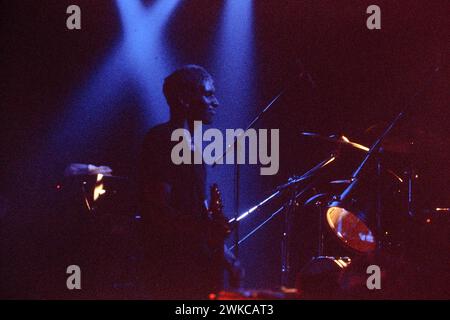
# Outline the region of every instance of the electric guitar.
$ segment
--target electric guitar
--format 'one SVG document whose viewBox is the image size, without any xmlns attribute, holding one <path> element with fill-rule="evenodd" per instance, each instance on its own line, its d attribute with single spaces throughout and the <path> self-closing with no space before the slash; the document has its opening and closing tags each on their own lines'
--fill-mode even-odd
<svg viewBox="0 0 450 320">
<path fill-rule="evenodd" d="M 208 210 L 210 220 L 215 228 L 211 228 L 209 241 L 212 251 L 213 263 L 218 267 L 227 271 L 230 275 L 230 285 L 233 287 L 239 287 L 243 274 L 243 270 L 240 266 L 239 262 L 236 258 L 227 248 L 224 243 L 226 238 L 232 233 L 233 225 L 229 223 L 223 211 L 223 204 L 221 194 L 217 184 L 213 184 L 210 188 L 210 202 Z M 218 288 L 223 289 L 223 278 L 218 283 Z"/>
<path fill-rule="evenodd" d="M 210 201 L 208 210 L 209 220 L 215 225 L 216 229 L 214 233 L 217 233 L 212 237 L 217 237 L 218 239 L 222 238 L 221 243 L 231 234 L 232 228 L 224 214 L 223 209 L 223 204 L 221 194 L 217 184 L 215 182 L 210 188 Z"/>
</svg>

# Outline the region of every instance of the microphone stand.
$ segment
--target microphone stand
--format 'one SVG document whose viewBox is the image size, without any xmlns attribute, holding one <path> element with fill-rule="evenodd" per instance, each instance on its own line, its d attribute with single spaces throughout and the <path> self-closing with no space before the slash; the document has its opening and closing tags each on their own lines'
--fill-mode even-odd
<svg viewBox="0 0 450 320">
<path fill-rule="evenodd" d="M 277 94 L 273 97 L 270 101 L 257 115 L 247 126 L 243 133 L 235 137 L 233 143 L 227 146 L 225 150 L 222 155 L 215 159 L 212 167 L 214 168 L 219 161 L 224 158 L 226 154 L 232 150 L 237 146 L 235 169 L 235 212 L 233 220 L 235 224 L 234 227 L 235 231 L 234 246 L 234 253 L 237 259 L 238 256 L 239 240 L 239 224 L 240 192 L 240 167 L 238 161 L 237 162 L 238 157 L 239 147 L 238 143 L 241 136 L 245 134 L 245 132 L 254 126 L 275 104 L 288 90 L 292 84 L 292 80 Z M 316 85 L 310 74 L 303 70 L 299 75 L 300 79 L 306 76 L 307 80 L 311 85 L 314 89 Z"/>
<path fill-rule="evenodd" d="M 239 223 L 240 191 L 239 187 L 240 185 L 240 167 L 238 162 L 238 158 L 239 148 L 238 141 L 245 132 L 254 126 L 272 107 L 284 94 L 287 90 L 288 87 L 286 87 L 277 94 L 265 107 L 250 123 L 246 128 L 243 133 L 235 137 L 233 143 L 227 146 L 226 150 L 222 154 L 222 155 L 216 158 L 212 166 L 214 168 L 219 161 L 224 158 L 226 154 L 232 150 L 237 146 L 236 158 L 235 167 L 235 212 L 233 220 L 234 220 L 234 244 L 233 248 L 236 259 L 238 258 L 239 240 Z"/>
</svg>

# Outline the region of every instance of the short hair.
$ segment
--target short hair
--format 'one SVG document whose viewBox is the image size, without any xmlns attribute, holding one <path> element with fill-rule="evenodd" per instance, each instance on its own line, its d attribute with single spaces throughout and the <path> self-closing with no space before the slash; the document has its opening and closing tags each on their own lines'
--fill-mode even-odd
<svg viewBox="0 0 450 320">
<path fill-rule="evenodd" d="M 189 64 L 191 65 L 186 65 L 178 69 L 171 74 L 165 78 L 163 86 L 163 92 L 169 105 L 171 109 L 176 106 L 178 98 L 184 95 L 197 89 L 201 83 L 206 80 L 212 79 L 212 76 L 207 72 L 205 68 L 197 65 Z"/>
</svg>

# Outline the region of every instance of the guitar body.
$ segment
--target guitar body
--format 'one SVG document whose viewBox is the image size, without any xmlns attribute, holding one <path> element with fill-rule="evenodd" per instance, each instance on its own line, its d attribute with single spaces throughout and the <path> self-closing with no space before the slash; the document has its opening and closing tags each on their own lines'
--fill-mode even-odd
<svg viewBox="0 0 450 320">
<path fill-rule="evenodd" d="M 243 273 L 235 257 L 225 246 L 225 239 L 230 235 L 232 230 L 227 218 L 225 216 L 223 210 L 223 205 L 220 191 L 217 184 L 213 184 L 210 189 L 210 202 L 208 212 L 210 221 L 214 227 L 210 228 L 210 234 L 209 238 L 211 253 L 213 275 L 215 275 L 215 279 L 213 279 L 214 287 L 214 291 L 217 292 L 224 289 L 224 271 L 226 270 L 230 275 L 231 286 L 238 287 Z"/>
<path fill-rule="evenodd" d="M 222 230 L 220 230 L 221 222 L 225 220 L 221 195 L 217 184 L 213 184 L 210 188 L 210 201 L 208 211 L 208 217 L 211 223 L 211 228 L 209 228 L 208 242 L 211 254 L 211 269 L 213 278 L 211 279 L 213 288 L 213 292 L 220 292 L 224 287 L 224 243 L 226 236 L 222 235 Z"/>
</svg>

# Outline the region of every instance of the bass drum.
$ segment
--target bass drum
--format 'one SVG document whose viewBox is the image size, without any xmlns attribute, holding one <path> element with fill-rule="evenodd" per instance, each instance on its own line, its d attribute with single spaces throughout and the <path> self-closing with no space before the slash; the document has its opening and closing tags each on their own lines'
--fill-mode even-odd
<svg viewBox="0 0 450 320">
<path fill-rule="evenodd" d="M 375 182 L 368 180 L 362 183 L 354 189 L 351 200 L 343 204 L 338 201 L 331 201 L 325 211 L 326 224 L 339 241 L 351 250 L 360 254 L 365 254 L 373 252 L 379 247 L 393 249 L 401 246 L 407 209 L 405 205 L 405 189 L 404 180 L 392 170 L 387 170 L 382 175 L 379 188 L 375 178 Z M 380 206 L 381 214 L 378 218 L 378 206 Z"/>
<path fill-rule="evenodd" d="M 317 254 L 334 256 L 363 255 L 375 252 L 378 245 L 382 248 L 398 252 L 404 246 L 404 233 L 408 227 L 407 201 L 407 186 L 404 179 L 398 174 L 391 170 L 385 170 L 382 174 L 380 188 L 380 198 L 382 206 L 382 212 L 378 225 L 377 212 L 377 184 L 370 180 L 363 181 L 352 191 L 351 200 L 344 205 L 334 200 L 334 195 L 340 195 L 350 184 L 351 180 L 334 180 L 329 182 L 324 192 L 315 194 L 304 203 L 308 207 L 315 206 L 316 214 L 320 215 L 317 229 L 320 234 L 317 245 Z"/>
</svg>

